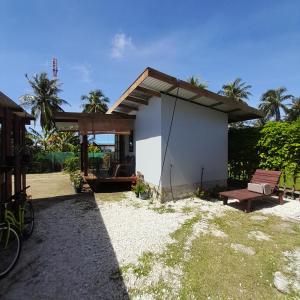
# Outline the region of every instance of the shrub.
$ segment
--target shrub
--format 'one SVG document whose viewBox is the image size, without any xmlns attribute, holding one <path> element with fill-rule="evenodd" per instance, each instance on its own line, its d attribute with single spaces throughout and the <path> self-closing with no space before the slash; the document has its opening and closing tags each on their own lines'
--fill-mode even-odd
<svg viewBox="0 0 300 300">
<path fill-rule="evenodd" d="M 74 171 L 76 172 L 71 172 L 70 175 L 70 180 L 75 188 L 79 188 L 81 189 L 83 185 L 83 178 L 80 172 L 81 171 Z"/>
<path fill-rule="evenodd" d="M 79 157 L 69 157 L 65 160 L 64 165 L 64 171 L 68 173 L 71 173 L 80 170 L 80 162 Z"/>
</svg>

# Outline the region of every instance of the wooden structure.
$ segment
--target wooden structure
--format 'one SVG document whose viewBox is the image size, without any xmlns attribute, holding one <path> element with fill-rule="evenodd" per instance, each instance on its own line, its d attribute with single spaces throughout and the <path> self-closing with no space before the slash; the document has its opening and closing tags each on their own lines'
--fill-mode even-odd
<svg viewBox="0 0 300 300">
<path fill-rule="evenodd" d="M 189 83 L 166 74 L 152 68 L 148 67 L 143 72 L 121 96 L 107 112 L 109 114 L 122 114 L 133 115 L 137 114 L 140 105 L 147 105 L 150 98 L 154 96 L 159 97 L 163 94 L 169 95 L 177 98 L 181 100 L 212 109 L 224 113 L 228 114 L 228 122 L 234 122 L 260 118 L 263 116 L 262 112 L 249 106 L 243 102 L 239 102 L 233 99 L 219 95 L 215 93 L 205 89 L 197 87 Z"/>
<path fill-rule="evenodd" d="M 88 171 L 88 134 L 99 134 L 103 133 L 108 134 L 115 134 L 120 137 L 124 135 L 130 135 L 133 129 L 135 116 L 119 114 L 110 115 L 101 113 L 86 113 L 64 112 L 58 112 L 54 114 L 54 119 L 57 128 L 61 131 L 71 131 L 79 133 L 81 138 L 81 169 L 86 180 L 96 180 L 101 183 L 110 182 L 135 182 L 135 176 L 117 176 L 116 172 L 112 175 L 94 177 L 94 175 L 90 175 Z M 122 140 L 121 138 L 117 140 Z"/>
<path fill-rule="evenodd" d="M 251 202 L 254 200 L 261 200 L 269 196 L 266 195 L 250 191 L 247 189 L 240 189 L 236 190 L 228 191 L 218 193 L 223 200 L 223 204 L 226 205 L 229 198 L 236 199 L 240 202 L 244 204 L 244 209 L 247 213 L 251 211 Z M 283 193 L 279 192 L 278 185 L 281 173 L 280 171 L 273 171 L 263 170 L 257 169 L 251 180 L 251 183 L 266 183 L 272 185 L 272 194 L 278 194 L 278 198 L 279 204 L 283 204 Z"/>
<path fill-rule="evenodd" d="M 23 109 L 0 91 L 0 126 L 1 130 L 0 137 L 0 179 L 1 185 L 0 187 L 1 201 L 8 199 L 11 195 L 19 192 L 26 188 L 26 172 L 25 163 L 28 159 L 25 154 L 25 131 L 26 133 L 25 125 L 30 124 L 30 120 L 34 120 L 32 116 L 26 113 Z"/>
</svg>

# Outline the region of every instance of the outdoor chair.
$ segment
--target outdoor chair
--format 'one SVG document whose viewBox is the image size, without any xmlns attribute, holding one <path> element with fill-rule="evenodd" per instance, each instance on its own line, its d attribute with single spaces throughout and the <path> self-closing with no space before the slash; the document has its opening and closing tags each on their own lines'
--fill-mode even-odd
<svg viewBox="0 0 300 300">
<path fill-rule="evenodd" d="M 228 204 L 228 199 L 236 199 L 244 205 L 244 212 L 251 212 L 251 202 L 254 200 L 262 200 L 273 195 L 277 195 L 279 204 L 283 204 L 283 193 L 279 191 L 278 185 L 281 173 L 280 171 L 273 171 L 257 169 L 251 179 L 250 183 L 261 184 L 269 184 L 271 187 L 271 194 L 267 195 L 263 193 L 254 192 L 247 189 L 240 189 L 228 191 L 220 192 L 219 195 L 222 200 L 223 198 L 223 204 L 226 205 Z"/>
</svg>

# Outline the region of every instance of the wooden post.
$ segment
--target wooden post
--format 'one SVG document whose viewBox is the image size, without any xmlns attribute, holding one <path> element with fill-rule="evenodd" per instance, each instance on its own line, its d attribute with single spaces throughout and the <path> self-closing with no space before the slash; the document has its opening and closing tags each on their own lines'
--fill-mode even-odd
<svg viewBox="0 0 300 300">
<path fill-rule="evenodd" d="M 25 127 L 25 123 L 26 122 L 22 121 L 20 126 L 21 134 L 21 144 L 23 148 L 22 155 L 26 154 L 25 153 L 25 131 L 26 131 Z M 25 166 L 21 166 L 21 177 L 22 175 L 21 182 L 21 188 L 22 190 L 26 188 L 26 168 Z"/>
<path fill-rule="evenodd" d="M 82 150 L 83 166 L 84 176 L 88 176 L 88 140 L 87 135 L 83 135 L 82 146 Z"/>
<path fill-rule="evenodd" d="M 4 113 L 4 122 L 3 126 L 4 134 L 4 138 L 3 142 L 4 148 L 4 157 L 11 156 L 13 155 L 12 150 L 11 138 L 12 126 L 12 116 L 11 111 L 7 108 L 5 108 Z M 12 194 L 12 170 L 10 169 L 5 172 L 5 195 L 6 199 L 9 198 Z"/>
<path fill-rule="evenodd" d="M 15 117 L 14 122 L 14 152 L 15 160 L 14 179 L 14 192 L 15 194 L 20 192 L 21 190 L 21 157 L 23 150 L 22 152 L 21 146 L 22 148 L 21 141 L 21 134 L 20 130 L 21 128 L 20 123 L 20 119 L 17 117 Z"/>
</svg>

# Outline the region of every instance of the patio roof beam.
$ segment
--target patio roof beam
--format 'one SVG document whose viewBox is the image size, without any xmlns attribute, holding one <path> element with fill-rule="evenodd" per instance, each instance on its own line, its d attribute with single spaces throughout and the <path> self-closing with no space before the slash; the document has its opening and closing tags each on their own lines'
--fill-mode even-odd
<svg viewBox="0 0 300 300">
<path fill-rule="evenodd" d="M 225 111 L 226 113 L 230 113 L 239 111 L 242 109 L 239 108 L 235 108 L 237 109 L 228 110 L 230 111 Z"/>
<path fill-rule="evenodd" d="M 136 115 L 129 115 L 123 112 L 117 111 L 113 111 L 111 115 L 123 116 L 128 119 L 136 119 Z"/>
<path fill-rule="evenodd" d="M 223 102 L 219 102 L 209 105 L 209 107 L 215 107 L 223 104 Z"/>
<path fill-rule="evenodd" d="M 153 96 L 160 97 L 160 93 L 156 91 L 149 89 L 148 89 L 144 87 L 138 86 L 136 89 L 136 90 L 141 92 L 150 96 Z"/>
<path fill-rule="evenodd" d="M 138 107 L 133 106 L 122 103 L 118 105 L 120 106 L 118 107 L 122 107 L 130 110 L 138 111 Z"/>
<path fill-rule="evenodd" d="M 144 105 L 148 105 L 148 101 L 144 99 L 139 98 L 131 96 L 129 96 L 124 100 L 127 100 L 135 103 Z"/>
</svg>

